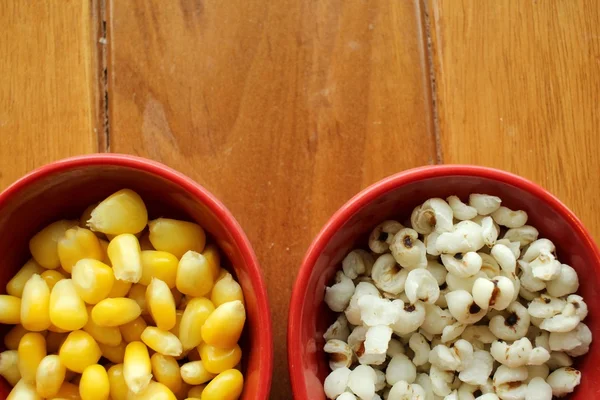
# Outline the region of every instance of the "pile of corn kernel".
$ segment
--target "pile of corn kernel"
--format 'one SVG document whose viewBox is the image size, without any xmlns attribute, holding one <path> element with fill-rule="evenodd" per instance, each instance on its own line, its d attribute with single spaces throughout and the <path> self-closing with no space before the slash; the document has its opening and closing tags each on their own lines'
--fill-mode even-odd
<svg viewBox="0 0 600 400">
<path fill-rule="evenodd" d="M 220 267 L 220 256 L 215 244 L 206 245 L 205 231 L 195 223 L 163 218 L 149 221 L 146 207 L 141 197 L 132 190 L 123 189 L 85 210 L 79 221 L 59 220 L 42 229 L 28 242 L 32 257 L 7 284 L 6 295 L 0 295 L 0 323 L 15 325 L 4 337 L 6 351 L 0 353 L 0 373 L 13 387 L 7 400 L 62 399 L 105 400 L 176 400 L 236 400 L 242 392 L 243 377 L 239 369 L 242 352 L 238 344 L 246 318 L 242 289 L 229 272 Z"/>
</svg>

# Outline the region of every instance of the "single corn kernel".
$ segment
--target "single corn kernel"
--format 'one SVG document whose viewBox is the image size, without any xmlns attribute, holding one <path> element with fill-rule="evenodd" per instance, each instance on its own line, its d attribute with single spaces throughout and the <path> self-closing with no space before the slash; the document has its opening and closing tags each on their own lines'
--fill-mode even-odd
<svg viewBox="0 0 600 400">
<path fill-rule="evenodd" d="M 172 392 L 176 393 L 180 390 L 183 383 L 179 369 L 179 365 L 174 357 L 155 353 L 151 358 L 152 372 L 155 379 L 169 388 Z"/>
<path fill-rule="evenodd" d="M 115 278 L 121 280 L 134 283 L 138 282 L 142 275 L 141 256 L 141 252 L 138 240 L 133 234 L 121 234 L 113 239 L 108 246 L 108 253 L 113 269 Z"/>
<path fill-rule="evenodd" d="M 9 295 L 0 295 L 0 323 L 3 324 L 13 325 L 20 324 L 21 299 L 17 297 Z"/>
<path fill-rule="evenodd" d="M 108 297 L 112 289 L 115 280 L 112 269 L 107 265 L 97 260 L 86 258 L 77 262 L 74 266 L 72 272 L 72 280 L 79 295 L 87 304 L 95 304 Z"/>
<path fill-rule="evenodd" d="M 148 223 L 149 229 L 149 239 L 153 247 L 157 250 L 166 251 L 172 254 L 177 258 L 181 258 L 186 251 L 191 250 L 201 252 L 204 248 L 206 240 L 206 236 L 204 230 L 197 224 L 190 222 L 164 218 L 159 218 Z"/>
<path fill-rule="evenodd" d="M 242 393 L 244 380 L 241 372 L 235 369 L 230 369 L 219 374 L 208 384 L 202 393 L 202 400 L 237 400 Z"/>
<path fill-rule="evenodd" d="M 86 259 L 102 260 L 104 256 L 99 240 L 93 232 L 87 229 L 78 227 L 73 227 L 65 232 L 63 237 L 59 239 L 57 246 L 61 267 L 68 272 L 71 272 L 73 267 L 79 260 Z"/>
<path fill-rule="evenodd" d="M 19 369 L 22 379 L 30 383 L 35 381 L 37 369 L 43 358 L 47 355 L 46 350 L 46 342 L 44 336 L 39 333 L 32 333 L 30 332 L 23 336 L 19 344 L 18 351 Z"/>
<path fill-rule="evenodd" d="M 175 303 L 176 307 L 178 308 L 182 301 L 183 301 L 184 295 L 175 288 L 171 288 L 171 292 L 173 296 Z"/>
<path fill-rule="evenodd" d="M 39 265 L 47 269 L 55 269 L 61 267 L 58 251 L 58 242 L 64 235 L 66 231 L 72 227 L 77 225 L 77 221 L 64 220 L 60 220 L 47 226 L 31 238 L 29 242 L 29 249 L 32 256 Z"/>
<path fill-rule="evenodd" d="M 59 355 L 62 362 L 69 370 L 79 373 L 82 373 L 86 367 L 97 363 L 101 356 L 101 350 L 97 343 L 90 334 L 84 331 L 78 330 L 70 333 L 59 350 Z"/>
<path fill-rule="evenodd" d="M 52 398 L 57 394 L 65 380 L 66 372 L 66 368 L 62 363 L 58 355 L 48 355 L 42 359 L 37 370 L 36 377 L 36 389 L 39 395 L 45 398 Z"/>
<path fill-rule="evenodd" d="M 30 279 L 32 275 L 37 274 L 41 274 L 46 270 L 39 265 L 35 260 L 31 259 L 25 263 L 21 269 L 10 279 L 6 286 L 6 290 L 7 294 L 21 298 L 26 282 Z"/>
<path fill-rule="evenodd" d="M 150 348 L 163 355 L 179 357 L 183 351 L 181 343 L 177 337 L 171 333 L 155 327 L 147 327 L 141 335 L 142 341 Z"/>
<path fill-rule="evenodd" d="M 15 386 L 21 378 L 18 363 L 19 360 L 18 355 L 18 351 L 14 350 L 7 350 L 0 353 L 0 376 L 4 377 L 11 386 Z"/>
<path fill-rule="evenodd" d="M 79 393 L 79 389 L 77 385 L 69 382 L 64 382 L 59 391 L 56 395 L 54 399 L 77 400 L 81 400 Z"/>
<path fill-rule="evenodd" d="M 97 202 L 90 205 L 85 209 L 80 217 L 79 222 L 79 226 L 83 228 L 87 228 L 87 221 L 91 218 L 91 214 L 94 209 L 96 208 L 99 203 L 100 202 Z"/>
<path fill-rule="evenodd" d="M 111 291 L 108 296 L 110 298 L 122 297 L 126 297 L 133 285 L 131 282 L 122 281 L 122 280 L 115 279 Z"/>
<path fill-rule="evenodd" d="M 199 346 L 198 351 L 205 367 L 211 373 L 217 374 L 229 369 L 233 369 L 240 361 L 242 356 L 241 348 L 236 344 L 232 349 L 221 349 L 204 343 Z"/>
<path fill-rule="evenodd" d="M 193 298 L 188 304 L 182 316 L 179 328 L 179 338 L 185 350 L 194 348 L 202 342 L 202 328 L 209 317 L 215 310 L 215 308 L 211 301 L 205 298 Z"/>
<path fill-rule="evenodd" d="M 9 331 L 8 331 L 4 337 L 4 343 L 7 349 L 12 350 L 17 350 L 19 343 L 21 339 L 28 331 L 21 325 L 16 325 Z"/>
<path fill-rule="evenodd" d="M 177 310 L 176 313 L 176 321 L 175 326 L 169 331 L 179 338 L 180 326 L 181 321 L 184 311 L 182 310 Z"/>
<path fill-rule="evenodd" d="M 140 247 L 142 251 L 151 250 L 155 250 L 149 238 L 149 232 L 145 232 L 139 239 L 140 245 Z"/>
<path fill-rule="evenodd" d="M 172 329 L 175 325 L 176 321 L 176 308 L 173 296 L 169 288 L 165 282 L 157 278 L 153 278 L 146 291 L 146 303 L 149 312 L 155 322 L 157 327 L 165 331 Z"/>
<path fill-rule="evenodd" d="M 112 400 L 128 400 L 129 390 L 125 381 L 123 373 L 123 364 L 117 364 L 109 368 L 107 373 L 108 375 L 110 386 L 110 395 Z"/>
<path fill-rule="evenodd" d="M 110 393 L 110 384 L 107 372 L 103 366 L 96 364 L 89 366 L 83 371 L 79 385 L 79 393 L 82 400 L 108 400 Z"/>
<path fill-rule="evenodd" d="M 180 369 L 181 376 L 183 380 L 187 383 L 191 385 L 199 385 L 207 382 L 215 377 L 216 375 L 209 372 L 204 366 L 202 361 L 192 361 L 182 365 Z"/>
<path fill-rule="evenodd" d="M 197 348 L 194 348 L 190 350 L 189 349 L 188 356 L 189 361 L 197 361 L 201 360 L 201 358 Z"/>
<path fill-rule="evenodd" d="M 220 265 L 220 254 L 217 246 L 213 243 L 206 245 L 205 249 L 202 251 L 202 255 L 205 257 L 213 275 L 213 279 L 216 281 L 219 276 L 221 268 Z"/>
<path fill-rule="evenodd" d="M 225 303 L 215 309 L 215 310 L 208 318 L 201 329 L 203 341 L 213 346 L 226 349 L 234 347 L 237 343 L 241 335 L 245 323 L 246 315 L 244 306 L 241 301 L 237 300 L 231 302 Z"/>
<path fill-rule="evenodd" d="M 153 277 L 163 280 L 170 288 L 174 288 L 179 260 L 173 255 L 167 252 L 151 250 L 146 250 L 141 252 L 142 275 L 139 282 L 144 285 L 149 285 Z"/>
<path fill-rule="evenodd" d="M 42 331 L 48 329 L 51 325 L 49 308 L 50 302 L 50 290 L 44 280 L 39 274 L 34 274 L 28 281 L 25 286 L 21 303 L 21 308 L 20 317 L 22 326 L 29 331 Z"/>
<path fill-rule="evenodd" d="M 46 341 L 47 353 L 52 354 L 57 353 L 64 342 L 68 336 L 68 333 L 49 332 L 46 337 Z"/>
<path fill-rule="evenodd" d="M 179 263 L 176 278 L 176 286 L 179 291 L 184 294 L 195 297 L 201 297 L 207 295 L 211 290 L 214 283 L 213 274 L 207 260 L 202 254 L 193 251 L 189 251 L 184 254 Z"/>
<path fill-rule="evenodd" d="M 7 400 L 42 400 L 41 396 L 37 394 L 34 383 L 29 383 L 21 379 L 13 388 L 6 399 Z"/>
<path fill-rule="evenodd" d="M 51 292 L 49 310 L 51 323 L 56 327 L 68 331 L 79 330 L 88 322 L 88 315 L 85 304 L 79 295 L 72 280 L 70 279 L 63 279 L 55 284 Z"/>
<path fill-rule="evenodd" d="M 83 328 L 83 330 L 91 335 L 95 339 L 98 344 L 103 344 L 109 346 L 118 346 L 122 340 L 122 336 L 119 327 L 110 327 L 100 326 L 96 324 L 93 320 L 93 318 L 89 318 L 87 324 Z M 87 306 L 88 314 L 92 315 L 91 314 L 93 307 L 91 306 Z"/>
<path fill-rule="evenodd" d="M 119 364 L 124 362 L 125 350 L 128 343 L 122 342 L 115 346 L 109 346 L 102 344 L 98 344 L 101 350 L 102 356 L 112 362 L 112 363 Z"/>
<path fill-rule="evenodd" d="M 152 377 L 151 364 L 148 350 L 145 344 L 141 342 L 132 342 L 127 345 L 124 360 L 124 367 L 123 374 L 128 387 L 133 393 L 138 394 L 145 390 L 148 386 Z"/>
<path fill-rule="evenodd" d="M 227 302 L 238 300 L 244 302 L 242 289 L 238 282 L 234 280 L 231 274 L 227 273 L 223 278 L 216 282 L 212 290 L 211 295 L 211 300 L 216 307 Z"/>
<path fill-rule="evenodd" d="M 68 277 L 57 270 L 45 270 L 41 275 L 42 279 L 44 279 L 44 280 L 48 286 L 49 289 L 52 290 L 56 283 L 62 280 L 67 278 Z"/>
<path fill-rule="evenodd" d="M 131 322 L 141 315 L 141 310 L 137 303 L 134 300 L 126 298 L 108 298 L 101 301 L 93 307 L 91 315 L 95 323 L 100 326 L 109 327 L 116 327 Z"/>
<path fill-rule="evenodd" d="M 146 321 L 141 317 L 139 317 L 134 320 L 126 324 L 120 326 L 119 328 L 121 332 L 124 342 L 130 343 L 136 341 L 141 341 L 141 336 L 144 330 L 147 326 Z"/>
<path fill-rule="evenodd" d="M 146 390 L 140 393 L 135 396 L 135 400 L 177 400 L 177 397 L 175 395 L 168 387 L 161 383 L 152 381 L 148 386 Z"/>
<path fill-rule="evenodd" d="M 189 399 L 190 398 L 194 398 L 201 399 L 202 395 L 202 393 L 206 387 L 207 386 L 206 384 L 202 384 L 202 385 L 195 386 L 190 389 L 187 395 Z"/>
<path fill-rule="evenodd" d="M 146 295 L 147 287 L 138 283 L 133 285 L 127 295 L 127 297 L 135 301 L 139 306 L 142 312 L 142 316 L 148 314 L 148 308 L 146 302 Z"/>
<path fill-rule="evenodd" d="M 144 229 L 148 221 L 147 209 L 143 201 L 139 195 L 130 189 L 123 189 L 108 197 L 97 205 L 92 212 L 87 224 L 92 230 L 101 232 L 106 234 L 117 235 L 128 233 L 132 234 L 140 232 Z"/>
</svg>

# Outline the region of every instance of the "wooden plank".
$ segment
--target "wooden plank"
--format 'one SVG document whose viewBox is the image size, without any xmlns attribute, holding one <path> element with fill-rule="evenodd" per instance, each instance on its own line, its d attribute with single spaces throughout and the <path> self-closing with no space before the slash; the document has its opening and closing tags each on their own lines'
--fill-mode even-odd
<svg viewBox="0 0 600 400">
<path fill-rule="evenodd" d="M 95 9 L 91 1 L 50 2 L 2 1 L 0 5 L 0 72 L 0 136 L 3 142 L 0 148 L 0 188 L 3 188 L 28 171 L 45 163 L 68 156 L 98 151 L 97 124 L 97 100 L 96 51 L 95 26 L 92 21 Z"/>
<path fill-rule="evenodd" d="M 273 383 L 272 398 L 292 398 L 286 372 L 286 321 L 290 294 L 296 272 L 309 243 L 330 215 L 357 191 L 385 176 L 410 167 L 435 162 L 435 147 L 430 107 L 429 74 L 426 67 L 421 12 L 418 1 L 374 0 L 278 1 L 172 2 L 138 1 L 110 1 L 108 22 L 110 135 L 111 150 L 151 157 L 184 172 L 207 187 L 230 208 L 250 237 L 261 263 L 268 286 L 274 321 L 276 378 Z"/>
<path fill-rule="evenodd" d="M 600 159 L 597 154 L 600 143 L 598 128 L 600 124 L 600 10 L 595 0 L 564 1 L 518 1 L 486 2 L 428 0 L 428 12 L 432 32 L 434 65 L 437 90 L 436 96 L 443 161 L 447 163 L 470 163 L 497 167 L 517 173 L 538 182 L 555 194 L 576 212 L 596 237 L 600 239 L 600 202 L 594 200 L 600 197 Z"/>
</svg>

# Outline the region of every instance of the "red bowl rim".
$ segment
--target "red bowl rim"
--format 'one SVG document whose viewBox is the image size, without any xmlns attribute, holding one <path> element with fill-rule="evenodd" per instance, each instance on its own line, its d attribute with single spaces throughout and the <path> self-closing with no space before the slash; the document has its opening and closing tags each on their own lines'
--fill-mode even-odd
<svg viewBox="0 0 600 400">
<path fill-rule="evenodd" d="M 572 211 L 556 197 L 546 190 L 532 181 L 511 173 L 493 168 L 471 165 L 454 165 L 450 164 L 419 167 L 407 170 L 387 177 L 362 190 L 342 206 L 327 222 L 310 245 L 302 262 L 294 285 L 289 309 L 287 338 L 288 346 L 288 366 L 294 397 L 299 399 L 308 398 L 302 380 L 305 374 L 302 369 L 301 332 L 301 317 L 304 310 L 307 287 L 312 270 L 316 261 L 337 230 L 357 212 L 363 207 L 391 190 L 416 181 L 443 176 L 475 176 L 503 182 L 529 192 L 533 194 L 548 204 L 569 221 L 572 228 L 580 233 L 585 239 L 587 246 L 593 250 L 596 260 L 596 264 L 600 264 L 600 253 L 590 233 Z"/>
<path fill-rule="evenodd" d="M 248 268 L 247 272 L 251 280 L 256 286 L 255 290 L 259 312 L 259 322 L 262 332 L 256 339 L 258 345 L 255 350 L 259 358 L 259 370 L 260 378 L 257 385 L 258 391 L 256 399 L 268 399 L 270 391 L 273 365 L 273 349 L 271 317 L 267 292 L 257 258 L 251 245 L 246 235 L 237 221 L 228 209 L 212 194 L 202 186 L 190 178 L 179 172 L 158 162 L 140 157 L 123 154 L 109 153 L 98 153 L 68 158 L 52 162 L 30 172 L 16 181 L 0 193 L 0 208 L 4 205 L 10 198 L 33 182 L 48 175 L 79 167 L 94 165 L 109 165 L 126 167 L 145 171 L 161 177 L 177 184 L 208 207 L 223 223 L 227 231 L 231 233 L 233 239 L 239 248 Z"/>
</svg>

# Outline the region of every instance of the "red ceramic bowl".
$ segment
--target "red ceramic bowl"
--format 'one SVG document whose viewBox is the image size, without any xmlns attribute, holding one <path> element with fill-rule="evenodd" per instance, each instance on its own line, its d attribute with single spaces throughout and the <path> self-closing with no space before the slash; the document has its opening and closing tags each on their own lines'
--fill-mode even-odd
<svg viewBox="0 0 600 400">
<path fill-rule="evenodd" d="M 247 313 L 247 324 L 242 340 L 245 387 L 241 398 L 247 400 L 268 399 L 271 384 L 273 350 L 270 315 L 266 290 L 255 254 L 246 236 L 237 222 L 221 202 L 200 185 L 182 174 L 159 163 L 132 156 L 113 154 L 96 154 L 66 159 L 52 163 L 30 173 L 13 184 L 0 194 L 0 253 L 2 257 L 2 268 L 0 272 L 0 286 L 3 287 L 29 257 L 28 242 L 31 236 L 50 222 L 62 218 L 78 218 L 86 206 L 102 199 L 121 188 L 131 188 L 140 194 L 146 203 L 151 218 L 162 216 L 192 220 L 204 227 L 210 238 L 218 244 L 224 256 L 223 265 L 234 272 L 243 288 Z M 11 388 L 3 379 L 0 383 L 0 398 L 6 398 Z"/>
<path fill-rule="evenodd" d="M 534 183 L 506 172 L 477 166 L 444 165 L 413 169 L 389 177 L 365 189 L 349 201 L 330 219 L 311 245 L 301 266 L 294 288 L 291 301 L 288 330 L 288 353 L 290 374 L 295 399 L 325 400 L 322 384 L 329 371 L 327 359 L 322 350 L 324 343 L 322 335 L 335 318 L 323 301 L 325 286 L 331 282 L 344 256 L 354 247 L 366 247 L 366 238 L 374 226 L 386 219 L 406 220 L 415 206 L 432 197 L 446 198 L 453 193 L 464 199 L 471 193 L 485 193 L 502 197 L 504 206 L 526 210 L 529 215 L 528 223 L 538 228 L 541 236 L 548 238 L 556 244 L 559 259 L 577 270 L 581 284 L 579 292 L 587 301 L 590 312 L 586 322 L 592 331 L 596 340 L 600 340 L 600 304 L 595 303 L 600 282 L 600 254 L 589 233 L 573 213 L 555 197 Z M 594 343 L 590 352 L 579 361 L 577 367 L 581 369 L 583 376 L 581 384 L 571 398 L 577 400 L 596 398 L 600 387 L 597 377 L 600 373 L 600 345 Z"/>
</svg>

